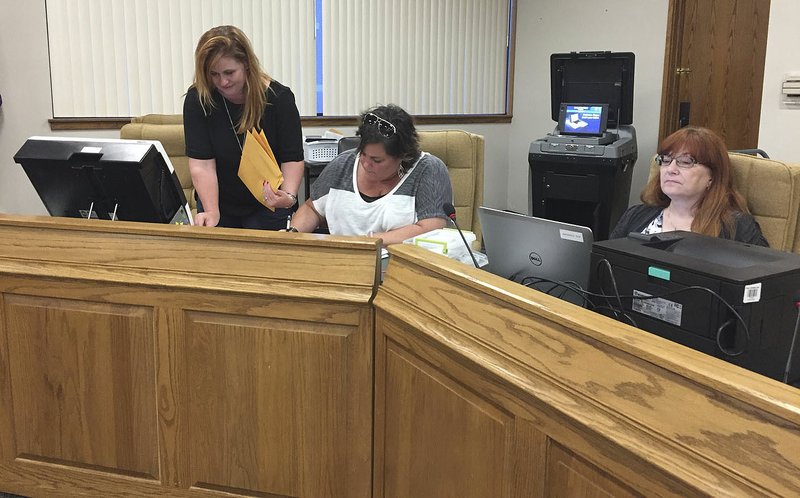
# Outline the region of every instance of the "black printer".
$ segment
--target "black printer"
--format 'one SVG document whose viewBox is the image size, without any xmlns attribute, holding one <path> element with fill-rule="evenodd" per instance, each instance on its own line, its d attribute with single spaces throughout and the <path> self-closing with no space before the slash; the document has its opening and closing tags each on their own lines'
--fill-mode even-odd
<svg viewBox="0 0 800 498">
<path fill-rule="evenodd" d="M 778 380 L 783 380 L 797 320 L 797 302 L 800 298 L 800 255 L 694 233 L 677 231 L 653 235 L 631 234 L 626 238 L 597 242 L 593 245 L 590 268 L 590 291 L 610 296 L 599 307 L 610 309 L 621 307 L 625 315 L 617 311 L 617 317 L 647 331 Z M 800 344 L 796 344 L 787 381 L 792 384 L 800 379 Z M 741 319 L 721 301 L 725 300 L 738 314 Z M 664 296 L 651 299 L 647 296 Z"/>
</svg>

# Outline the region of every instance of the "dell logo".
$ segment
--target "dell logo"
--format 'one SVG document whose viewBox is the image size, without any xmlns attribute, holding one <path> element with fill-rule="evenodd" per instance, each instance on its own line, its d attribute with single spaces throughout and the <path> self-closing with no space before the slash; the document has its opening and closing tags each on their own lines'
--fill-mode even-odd
<svg viewBox="0 0 800 498">
<path fill-rule="evenodd" d="M 535 266 L 540 266 L 542 265 L 542 261 L 541 256 L 537 253 L 532 251 L 529 255 L 529 259 L 531 263 Z"/>
</svg>

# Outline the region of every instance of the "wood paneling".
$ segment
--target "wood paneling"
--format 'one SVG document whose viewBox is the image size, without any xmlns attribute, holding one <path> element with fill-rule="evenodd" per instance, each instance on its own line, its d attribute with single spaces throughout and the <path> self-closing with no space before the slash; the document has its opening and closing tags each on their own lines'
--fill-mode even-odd
<svg viewBox="0 0 800 498">
<path fill-rule="evenodd" d="M 726 496 L 796 496 L 800 494 L 800 397 L 795 389 L 470 267 L 410 246 L 394 246 L 385 282 L 373 300 L 378 266 L 378 243 L 373 240 L 93 221 L 0 216 L 0 490 L 31 496 L 144 496 L 375 497 Z"/>
<path fill-rule="evenodd" d="M 158 479 L 152 316 L 149 309 L 27 296 L 6 295 L 4 313 L 9 340 L 9 366 L 13 396 L 14 430 L 17 457 L 94 468 Z"/>
<path fill-rule="evenodd" d="M 375 266 L 364 263 L 377 261 L 379 257 L 376 241 L 347 239 L 342 237 L 217 228 L 106 221 L 40 217 L 18 217 L 0 214 L 1 233 L 0 246 L 0 273 L 48 277 L 56 275 L 66 278 L 159 286 L 169 288 L 198 289 L 349 302 L 367 302 L 375 290 Z"/>
<path fill-rule="evenodd" d="M 356 444 L 361 457 L 369 457 L 371 369 L 367 368 L 372 346 L 370 334 L 359 334 L 358 326 L 326 325 L 288 320 L 238 317 L 194 312 L 186 314 L 187 336 L 186 349 L 189 384 L 189 427 L 190 481 L 193 486 L 234 492 L 238 489 L 264 491 L 283 496 L 313 496 L 323 489 L 331 496 L 349 496 L 345 481 L 331 476 L 346 476 L 350 468 L 366 464 L 348 453 Z M 361 410 L 348 414 L 348 406 L 357 404 L 363 398 Z"/>
<path fill-rule="evenodd" d="M 4 406 L 0 418 L 0 490 L 32 496 L 219 496 L 223 495 L 317 497 L 368 496 L 371 484 L 373 310 L 370 304 L 376 283 L 379 244 L 373 240 L 129 223 L 0 216 L 0 396 Z"/>
<path fill-rule="evenodd" d="M 548 496 L 549 490 L 567 485 L 589 493 L 638 493 L 648 496 L 699 496 L 768 495 L 793 496 L 800 493 L 800 397 L 795 389 L 548 296 L 441 257 L 435 257 L 414 247 L 392 247 L 392 260 L 376 300 L 376 436 L 403 427 L 405 412 L 381 418 L 382 407 L 451 404 L 447 397 L 459 396 L 469 404 L 467 393 L 477 393 L 482 403 L 508 415 L 509 437 L 526 435 L 525 451 L 506 452 L 502 480 L 514 483 L 499 496 Z M 376 440 L 376 496 L 394 496 L 385 477 L 401 469 L 405 473 L 392 477 L 393 482 L 425 480 L 428 490 L 457 478 L 444 467 L 435 475 L 402 464 L 403 453 L 393 452 Z M 402 344 L 408 355 L 424 358 L 451 387 L 447 396 L 434 392 L 422 382 L 399 382 L 391 376 L 391 343 Z M 466 440 L 486 444 L 488 453 L 495 452 L 496 441 L 486 439 L 486 426 L 454 425 L 439 419 L 438 428 L 427 429 L 431 434 L 441 430 L 452 441 Z M 416 447 L 403 450 L 416 454 L 449 454 L 458 460 L 461 456 L 440 438 L 416 439 Z M 548 458 L 542 458 L 539 434 L 566 451 L 552 450 Z M 517 468 L 528 468 L 539 483 L 513 481 Z"/>
<path fill-rule="evenodd" d="M 554 443 L 550 448 L 547 467 L 547 489 L 545 496 L 552 498 L 584 497 L 589 498 L 607 498 L 616 497 L 621 498 L 641 496 L 635 493 L 608 475 L 560 445 Z"/>
<path fill-rule="evenodd" d="M 512 425 L 510 416 L 446 376 L 438 367 L 429 364 L 395 343 L 387 342 L 385 353 L 385 391 L 395 393 L 414 394 L 384 397 L 382 432 L 383 454 L 386 462 L 390 462 L 383 476 L 383 495 L 396 497 L 441 496 L 472 497 L 503 496 L 504 477 L 508 476 L 508 470 Z"/>
</svg>

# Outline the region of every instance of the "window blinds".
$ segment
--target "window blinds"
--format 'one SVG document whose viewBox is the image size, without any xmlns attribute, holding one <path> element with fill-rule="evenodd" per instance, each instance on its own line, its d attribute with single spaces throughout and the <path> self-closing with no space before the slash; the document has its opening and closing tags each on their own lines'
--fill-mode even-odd
<svg viewBox="0 0 800 498">
<path fill-rule="evenodd" d="M 501 114 L 506 112 L 507 54 L 509 23 L 509 2 L 501 0 L 323 0 L 323 107 L 325 115 L 351 115 L 371 105 L 382 103 L 394 103 L 417 115 L 452 114 Z"/>
<path fill-rule="evenodd" d="M 237 25 L 249 36 L 266 72 L 294 90 L 301 115 L 316 116 L 318 95 L 322 100 L 323 116 L 353 115 L 375 104 L 395 103 L 418 115 L 465 114 L 502 114 L 506 112 L 508 66 L 509 0 L 46 0 L 54 117 L 125 117 L 153 113 L 181 113 L 184 94 L 193 78 L 193 52 L 199 36 L 211 27 L 223 24 Z M 318 54 L 315 41 L 315 20 L 320 22 L 322 52 Z M 317 87 L 317 57 L 321 57 L 322 87 Z"/>
<path fill-rule="evenodd" d="M 54 117 L 123 117 L 154 113 L 182 113 L 183 96 L 193 79 L 195 46 L 201 34 L 211 27 L 226 24 L 237 25 L 248 35 L 264 68 L 271 76 L 293 89 L 302 115 L 315 113 L 316 105 L 314 26 L 314 1 L 308 0 L 46 0 Z"/>
</svg>

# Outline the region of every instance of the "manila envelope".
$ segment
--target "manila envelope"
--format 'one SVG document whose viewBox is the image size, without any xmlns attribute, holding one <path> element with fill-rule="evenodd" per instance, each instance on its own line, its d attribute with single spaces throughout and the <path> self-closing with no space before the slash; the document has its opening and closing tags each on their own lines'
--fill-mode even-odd
<svg viewBox="0 0 800 498">
<path fill-rule="evenodd" d="M 263 132 L 255 133 L 251 130 L 247 132 L 238 171 L 238 175 L 251 193 L 261 204 L 274 211 L 274 208 L 270 208 L 265 204 L 263 196 L 263 184 L 268 181 L 274 192 L 283 184 L 283 177 L 278 164 Z"/>
</svg>

